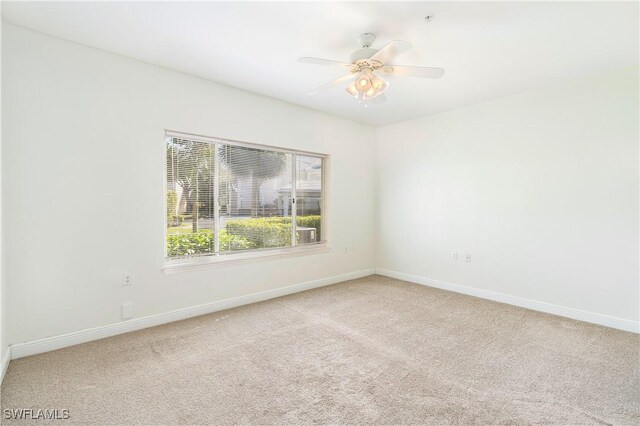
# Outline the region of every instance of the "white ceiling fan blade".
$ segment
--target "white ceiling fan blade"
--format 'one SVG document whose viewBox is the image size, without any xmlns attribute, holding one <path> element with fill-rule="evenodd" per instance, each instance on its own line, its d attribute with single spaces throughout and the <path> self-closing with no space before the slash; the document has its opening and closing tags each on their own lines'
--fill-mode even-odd
<svg viewBox="0 0 640 426">
<path fill-rule="evenodd" d="M 355 79 L 356 76 L 353 74 L 347 74 L 347 75 L 327 83 L 319 87 L 308 92 L 309 95 L 316 95 L 336 85 Z"/>
<path fill-rule="evenodd" d="M 352 65 L 349 63 L 343 62 L 324 59 L 311 57 L 302 57 L 297 60 L 300 63 L 305 63 L 319 65 L 327 65 L 331 66 L 348 67 Z"/>
<path fill-rule="evenodd" d="M 369 60 L 375 60 L 381 62 L 382 64 L 386 64 L 394 58 L 410 49 L 412 46 L 411 44 L 405 41 L 397 40 L 393 40 L 373 55 Z"/>
<path fill-rule="evenodd" d="M 430 67 L 408 66 L 397 66 L 392 66 L 384 67 L 380 70 L 385 74 L 396 76 L 410 76 L 415 77 L 437 79 L 442 77 L 445 73 L 445 69 L 437 67 Z"/>
</svg>

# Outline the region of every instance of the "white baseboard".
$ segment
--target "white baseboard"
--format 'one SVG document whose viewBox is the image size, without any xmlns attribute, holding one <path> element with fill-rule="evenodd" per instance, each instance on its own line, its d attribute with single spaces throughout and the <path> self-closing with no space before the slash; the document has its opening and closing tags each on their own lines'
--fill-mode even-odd
<svg viewBox="0 0 640 426">
<path fill-rule="evenodd" d="M 4 355 L 0 361 L 0 385 L 1 385 L 10 362 L 11 358 L 11 349 L 12 348 L 8 347 Z"/>
<path fill-rule="evenodd" d="M 12 359 L 33 355 L 129 332 L 227 309 L 270 299 L 315 288 L 333 284 L 374 274 L 376 270 L 372 268 L 348 273 L 261 292 L 218 301 L 158 314 L 78 331 L 50 337 L 28 342 L 13 344 L 10 349 Z"/>
<path fill-rule="evenodd" d="M 270 299 L 366 276 L 376 273 L 380 275 L 486 299 L 605 326 L 632 332 L 640 333 L 640 323 L 628 320 L 505 294 L 394 271 L 383 269 L 367 269 L 252 294 L 218 301 L 158 314 L 45 338 L 34 341 L 12 344 L 0 362 L 0 383 L 11 359 L 16 359 L 104 338 L 218 311 Z"/>
<path fill-rule="evenodd" d="M 537 311 L 543 312 L 613 328 L 636 333 L 640 333 L 640 322 L 633 321 L 601 314 L 524 298 L 486 290 L 442 281 L 395 271 L 376 268 L 376 274 L 450 291 L 517 306 Z"/>
</svg>

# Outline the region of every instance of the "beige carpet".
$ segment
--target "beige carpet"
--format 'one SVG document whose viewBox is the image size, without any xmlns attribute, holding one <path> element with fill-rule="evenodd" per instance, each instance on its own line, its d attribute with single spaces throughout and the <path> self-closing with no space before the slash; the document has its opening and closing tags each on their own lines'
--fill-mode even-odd
<svg viewBox="0 0 640 426">
<path fill-rule="evenodd" d="M 2 408 L 53 408 L 70 410 L 70 420 L 56 420 L 50 424 L 364 424 L 640 424 L 639 335 L 615 330 L 377 276 L 365 278 L 43 354 L 12 361 L 2 387 Z M 3 420 L 3 424 L 24 424 L 28 422 Z M 40 419 L 32 424 L 48 424 Z"/>
</svg>

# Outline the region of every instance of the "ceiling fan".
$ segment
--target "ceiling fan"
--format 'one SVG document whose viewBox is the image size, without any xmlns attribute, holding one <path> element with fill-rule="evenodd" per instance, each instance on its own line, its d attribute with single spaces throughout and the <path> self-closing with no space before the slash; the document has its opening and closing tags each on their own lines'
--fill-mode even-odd
<svg viewBox="0 0 640 426">
<path fill-rule="evenodd" d="M 406 66 L 390 65 L 389 62 L 412 47 L 410 43 L 395 39 L 379 50 L 370 47 L 375 40 L 375 35 L 371 33 L 364 33 L 359 37 L 358 41 L 362 48 L 356 51 L 350 56 L 350 63 L 310 57 L 299 58 L 298 62 L 311 64 L 335 66 L 344 68 L 348 71 L 346 75 L 323 85 L 309 92 L 310 95 L 314 95 L 339 84 L 351 82 L 346 88 L 347 92 L 360 102 L 368 103 L 370 101 L 374 103 L 384 102 L 385 98 L 384 93 L 390 84 L 379 75 L 409 76 L 436 79 L 442 77 L 445 71 L 443 68 L 431 67 Z"/>
</svg>

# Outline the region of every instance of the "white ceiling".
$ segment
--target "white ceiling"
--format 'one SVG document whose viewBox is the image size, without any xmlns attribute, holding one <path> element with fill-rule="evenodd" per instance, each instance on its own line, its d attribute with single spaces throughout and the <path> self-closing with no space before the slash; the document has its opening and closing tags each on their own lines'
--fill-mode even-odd
<svg viewBox="0 0 640 426">
<path fill-rule="evenodd" d="M 638 2 L 414 2 L 337 3 L 329 2 L 233 2 L 4 2 L 2 6 L 5 21 L 63 38 L 290 102 L 375 125 L 383 125 L 483 101 L 596 73 L 638 64 L 639 48 Z M 340 86 L 313 98 L 305 92 L 345 73 L 338 68 L 296 63 L 297 57 L 310 56 L 346 61 L 357 47 L 356 38 L 362 32 L 374 32 L 378 38 L 373 47 L 379 48 L 393 39 L 403 39 L 413 44 L 415 48 L 395 59 L 395 64 L 445 67 L 447 71 L 441 80 L 390 77 L 386 103 L 363 109 Z M 425 15 L 434 15 L 431 23 L 424 20 Z"/>
</svg>

